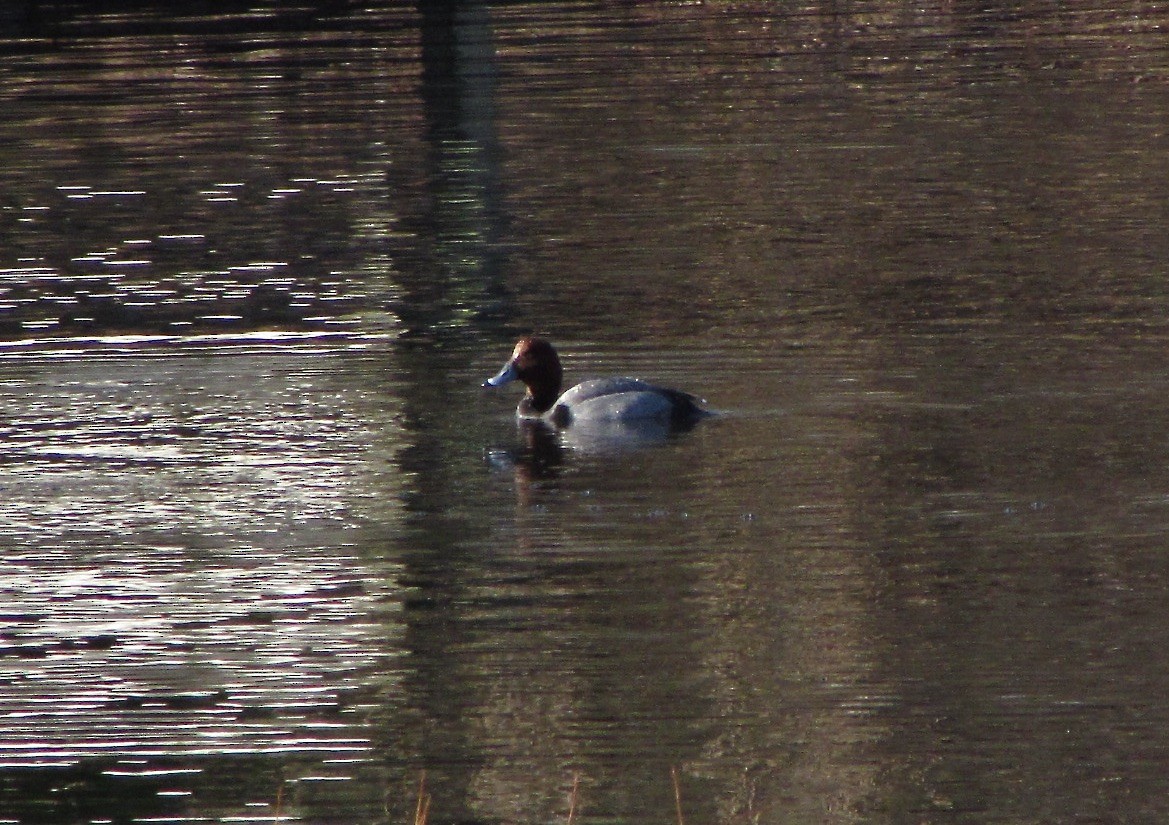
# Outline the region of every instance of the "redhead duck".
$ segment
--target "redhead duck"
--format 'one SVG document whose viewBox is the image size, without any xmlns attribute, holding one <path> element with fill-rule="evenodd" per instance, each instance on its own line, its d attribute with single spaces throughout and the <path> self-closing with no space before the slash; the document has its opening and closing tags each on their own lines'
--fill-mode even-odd
<svg viewBox="0 0 1169 825">
<path fill-rule="evenodd" d="M 528 336 L 518 340 L 510 358 L 497 375 L 484 382 L 483 387 L 497 387 L 515 380 L 525 383 L 527 390 L 517 409 L 517 416 L 523 419 L 543 419 L 563 428 L 574 422 L 629 422 L 652 420 L 667 422 L 672 425 L 684 425 L 710 414 L 699 406 L 699 399 L 681 391 L 659 387 L 637 379 L 616 377 L 585 381 L 560 394 L 563 372 L 556 350 L 546 339 Z"/>
</svg>

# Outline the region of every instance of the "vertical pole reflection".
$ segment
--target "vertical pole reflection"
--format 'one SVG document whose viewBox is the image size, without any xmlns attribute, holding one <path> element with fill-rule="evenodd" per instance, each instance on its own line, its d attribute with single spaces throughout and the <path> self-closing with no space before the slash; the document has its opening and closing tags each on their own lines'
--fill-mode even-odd
<svg viewBox="0 0 1169 825">
<path fill-rule="evenodd" d="M 496 70 L 490 6 L 478 0 L 418 0 L 421 33 L 421 94 L 426 130 L 425 206 L 417 217 L 419 237 L 424 247 L 408 278 L 400 312 L 406 333 L 462 331 L 491 310 L 498 291 L 499 260 L 498 247 L 502 211 L 499 202 L 499 152 L 495 129 Z"/>
<path fill-rule="evenodd" d="M 472 336 L 497 299 L 500 261 L 497 249 L 502 214 L 498 199 L 499 154 L 495 131 L 495 69 L 490 7 L 475 0 L 417 0 L 421 47 L 421 102 L 424 113 L 425 160 L 421 183 L 424 197 L 407 220 L 412 230 L 410 247 L 395 254 L 402 292 L 397 311 L 403 334 L 397 357 L 408 384 L 403 399 L 410 444 L 399 455 L 402 473 L 411 480 L 406 499 L 406 580 L 419 594 L 406 606 L 406 641 L 411 663 L 405 686 L 408 723 L 386 730 L 388 751 L 397 753 L 411 771 L 426 770 L 427 788 L 435 801 L 436 819 L 468 820 L 468 789 L 476 773 L 473 719 L 482 702 L 481 683 L 457 652 L 475 641 L 465 611 L 468 581 L 474 581 L 476 560 L 467 556 L 468 531 L 476 529 L 456 517 L 460 474 L 468 471 L 452 448 L 466 424 L 458 419 L 465 413 L 435 377 L 452 368 L 451 353 L 470 353 L 470 347 L 433 347 L 432 342 Z"/>
</svg>

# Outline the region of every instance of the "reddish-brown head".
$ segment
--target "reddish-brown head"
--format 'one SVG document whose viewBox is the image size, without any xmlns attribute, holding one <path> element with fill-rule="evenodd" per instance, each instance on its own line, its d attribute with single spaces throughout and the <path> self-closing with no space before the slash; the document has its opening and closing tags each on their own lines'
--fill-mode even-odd
<svg viewBox="0 0 1169 825">
<path fill-rule="evenodd" d="M 528 406 L 537 413 L 542 413 L 551 408 L 559 396 L 563 376 L 563 372 L 556 350 L 547 340 L 532 336 L 526 336 L 518 341 L 513 350 L 511 357 L 498 374 L 485 382 L 483 386 L 500 386 L 514 380 L 520 380 L 527 388 L 527 395 L 520 407 Z"/>
</svg>

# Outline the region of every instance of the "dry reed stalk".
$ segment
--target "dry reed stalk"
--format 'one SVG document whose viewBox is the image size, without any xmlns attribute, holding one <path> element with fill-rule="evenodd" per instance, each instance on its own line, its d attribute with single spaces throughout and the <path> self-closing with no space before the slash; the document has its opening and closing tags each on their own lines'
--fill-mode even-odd
<svg viewBox="0 0 1169 825">
<path fill-rule="evenodd" d="M 274 823 L 279 824 L 282 818 L 282 801 L 284 784 L 282 776 L 280 783 L 278 786 L 275 804 L 275 808 Z"/>
<path fill-rule="evenodd" d="M 579 800 L 579 784 L 580 776 L 579 772 L 574 772 L 573 782 L 569 800 L 570 805 L 568 814 L 567 825 L 573 825 L 575 818 Z"/>
<path fill-rule="evenodd" d="M 671 766 L 671 775 L 673 786 L 675 801 L 677 820 L 678 825 L 685 825 L 683 816 L 682 807 L 681 794 L 677 770 L 676 766 Z"/>
<path fill-rule="evenodd" d="M 418 795 L 414 820 L 414 825 L 426 825 L 431 801 L 431 796 L 426 791 L 426 776 L 424 770 L 420 777 Z"/>
</svg>

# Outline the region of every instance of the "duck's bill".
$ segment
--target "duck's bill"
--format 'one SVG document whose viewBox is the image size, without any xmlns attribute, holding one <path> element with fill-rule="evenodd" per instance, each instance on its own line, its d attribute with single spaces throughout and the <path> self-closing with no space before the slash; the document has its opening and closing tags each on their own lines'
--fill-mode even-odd
<svg viewBox="0 0 1169 825">
<path fill-rule="evenodd" d="M 514 363 L 508 362 L 501 370 L 498 374 L 484 382 L 483 387 L 497 387 L 505 384 L 517 379 L 518 377 Z"/>
</svg>

